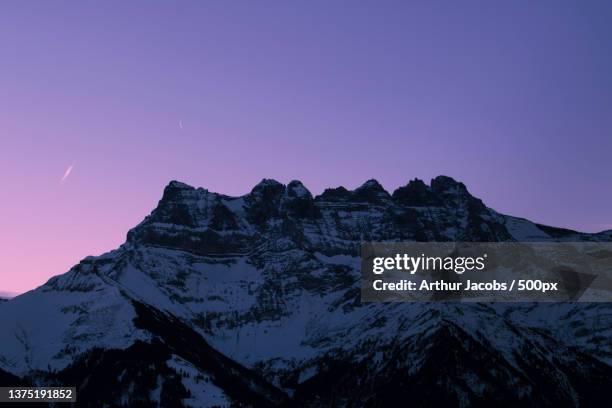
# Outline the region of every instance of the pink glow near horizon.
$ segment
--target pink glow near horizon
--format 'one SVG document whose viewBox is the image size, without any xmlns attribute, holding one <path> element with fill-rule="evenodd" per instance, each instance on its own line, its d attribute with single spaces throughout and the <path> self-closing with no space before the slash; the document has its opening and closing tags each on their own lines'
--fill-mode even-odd
<svg viewBox="0 0 612 408">
<path fill-rule="evenodd" d="M 444 173 L 465 183 L 470 191 L 496 210 L 551 225 L 593 232 L 611 228 L 612 120 L 612 54 L 610 50 L 612 7 L 609 3 L 576 5 L 572 1 L 504 4 L 433 8 L 401 2 L 343 5 L 318 2 L 291 6 L 280 3 L 268 9 L 250 2 L 219 5 L 198 2 L 164 3 L 145 2 L 65 3 L 33 2 L 0 4 L 0 90 L 0 175 L 0 291 L 22 292 L 42 284 L 53 275 L 63 273 L 85 256 L 97 255 L 120 246 L 127 232 L 154 208 L 165 186 L 172 178 L 230 195 L 246 194 L 261 178 L 274 178 L 285 183 L 298 178 L 314 193 L 340 185 L 353 188 L 374 177 L 390 191 L 416 177 L 426 180 Z"/>
</svg>

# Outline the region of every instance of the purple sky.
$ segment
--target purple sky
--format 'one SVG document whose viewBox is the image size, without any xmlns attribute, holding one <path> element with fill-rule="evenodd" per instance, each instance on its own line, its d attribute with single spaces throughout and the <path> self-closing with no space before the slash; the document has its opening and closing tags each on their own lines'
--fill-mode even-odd
<svg viewBox="0 0 612 408">
<path fill-rule="evenodd" d="M 415 176 L 427 180 L 442 173 L 463 181 L 474 194 L 499 211 L 553 225 L 593 232 L 612 227 L 612 1 L 414 2 L 312 2 L 111 2 L 1 2 L 0 7 L 0 290 L 20 292 L 44 283 L 51 275 L 62 273 L 85 256 L 111 250 L 123 242 L 128 229 L 138 223 L 156 204 L 167 181 L 174 179 L 228 194 L 244 194 L 264 176 L 284 182 L 300 178 L 315 194 L 330 186 L 356 187 L 373 176 L 391 191 Z M 74 169 L 62 184 L 61 178 L 71 164 Z"/>
</svg>

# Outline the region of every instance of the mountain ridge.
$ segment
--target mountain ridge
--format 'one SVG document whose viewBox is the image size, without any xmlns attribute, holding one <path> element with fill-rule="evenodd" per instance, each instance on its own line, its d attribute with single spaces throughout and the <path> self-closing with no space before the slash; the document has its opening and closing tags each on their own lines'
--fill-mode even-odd
<svg viewBox="0 0 612 408">
<path fill-rule="evenodd" d="M 584 384 L 608 385 L 612 374 L 611 326 L 612 308 L 607 304 L 362 304 L 359 299 L 359 245 L 364 241 L 611 241 L 607 234 L 586 234 L 540 226 L 527 220 L 496 213 L 451 177 L 439 176 L 428 185 L 416 179 L 388 194 L 374 179 L 353 190 L 332 188 L 315 197 L 297 180 L 285 185 L 266 178 L 244 196 L 230 197 L 175 181 L 169 182 L 155 210 L 128 232 L 125 244 L 101 256 L 85 258 L 65 274 L 50 279 L 45 285 L 0 305 L 0 324 L 7 329 L 0 334 L 0 370 L 25 381 L 53 382 L 85 376 L 92 366 L 110 372 L 107 387 L 125 390 L 126 395 L 99 396 L 84 383 L 78 384 L 88 398 L 112 398 L 104 402 L 115 406 L 121 396 L 127 402 L 156 406 L 175 394 L 176 406 L 207 406 L 231 404 L 262 406 L 380 406 L 385 391 L 405 385 L 427 405 L 444 402 L 475 406 L 505 399 L 527 406 L 574 405 L 582 400 L 586 406 L 604 395 Z M 251 380 L 237 390 L 231 387 L 239 378 L 227 377 L 216 362 Z M 156 370 L 148 370 L 131 364 L 126 349 L 140 354 Z M 451 366 L 437 377 L 430 370 L 443 363 Z M 128 374 L 118 378 L 112 362 Z M 150 392 L 145 399 L 129 389 Z M 158 380 L 161 372 L 167 373 L 168 382 Z M 521 394 L 509 384 L 521 384 Z M 439 354 L 450 346 L 454 353 Z M 571 362 L 579 362 L 582 369 L 576 370 Z M 201 344 L 192 351 L 188 344 Z"/>
</svg>

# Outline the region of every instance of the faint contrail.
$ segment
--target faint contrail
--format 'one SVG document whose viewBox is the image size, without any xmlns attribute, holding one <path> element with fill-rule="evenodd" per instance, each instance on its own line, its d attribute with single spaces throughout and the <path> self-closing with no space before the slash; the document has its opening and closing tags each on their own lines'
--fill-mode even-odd
<svg viewBox="0 0 612 408">
<path fill-rule="evenodd" d="M 179 128 L 182 129 L 183 129 L 183 124 L 182 120 L 179 120 Z"/>
<path fill-rule="evenodd" d="M 71 173 L 73 169 L 74 165 L 70 165 L 66 170 L 61 180 L 61 183 L 63 183 Z"/>
</svg>

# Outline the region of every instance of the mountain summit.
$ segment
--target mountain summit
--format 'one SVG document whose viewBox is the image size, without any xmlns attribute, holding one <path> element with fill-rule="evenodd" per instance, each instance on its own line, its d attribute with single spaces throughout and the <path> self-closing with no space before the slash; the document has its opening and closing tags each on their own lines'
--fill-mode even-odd
<svg viewBox="0 0 612 408">
<path fill-rule="evenodd" d="M 286 185 L 265 178 L 244 196 L 230 197 L 175 181 L 169 182 L 155 210 L 129 232 L 123 246 L 102 256 L 85 258 L 64 275 L 54 277 L 40 288 L 0 304 L 0 380 L 5 384 L 76 384 L 80 401 L 91 406 L 296 406 L 394 406 L 411 400 L 415 405 L 594 406 L 605 397 L 612 377 L 611 306 L 607 304 L 540 304 L 360 303 L 359 245 L 365 241 L 611 241 L 610 234 L 586 234 L 535 224 L 525 219 L 499 214 L 470 193 L 464 184 L 440 175 L 427 184 L 416 179 L 390 193 L 373 179 L 352 191 L 342 187 L 327 190 L 315 197 L 297 180 Z"/>
</svg>

